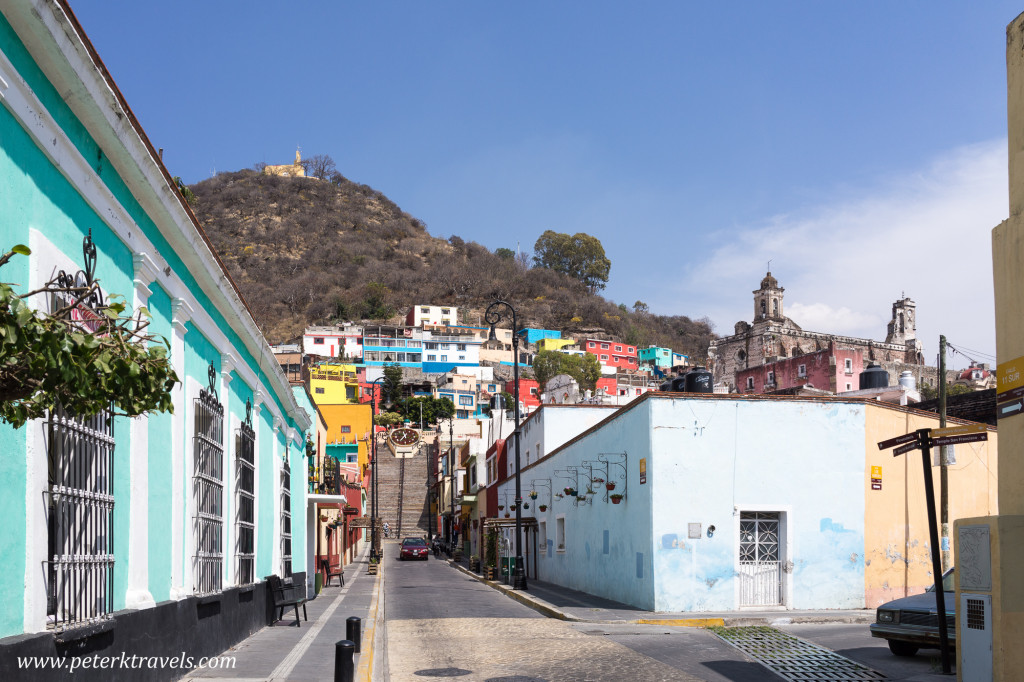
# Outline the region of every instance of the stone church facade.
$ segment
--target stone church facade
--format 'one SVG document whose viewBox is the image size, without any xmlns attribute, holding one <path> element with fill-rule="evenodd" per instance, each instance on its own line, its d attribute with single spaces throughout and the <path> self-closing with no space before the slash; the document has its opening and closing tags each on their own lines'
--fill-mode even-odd
<svg viewBox="0 0 1024 682">
<path fill-rule="evenodd" d="M 713 373 L 716 387 L 737 391 L 736 372 L 830 349 L 854 350 L 861 359 L 861 366 L 853 368 L 859 373 L 871 362 L 877 362 L 890 373 L 890 384 L 895 384 L 902 370 L 911 370 L 919 384 L 935 386 L 936 370 L 925 366 L 921 341 L 916 338 L 916 304 L 905 295 L 894 303 L 884 342 L 804 330 L 784 313 L 784 289 L 769 271 L 754 294 L 754 323 L 742 321 L 736 323 L 733 335 L 716 339 L 711 344 L 708 352 L 709 368 Z"/>
</svg>

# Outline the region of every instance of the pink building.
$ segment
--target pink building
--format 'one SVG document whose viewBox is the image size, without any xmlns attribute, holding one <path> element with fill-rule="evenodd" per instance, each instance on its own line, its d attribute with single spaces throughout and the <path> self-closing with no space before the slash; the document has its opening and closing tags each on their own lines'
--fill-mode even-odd
<svg viewBox="0 0 1024 682">
<path fill-rule="evenodd" d="M 859 389 L 859 376 L 865 366 L 862 349 L 837 348 L 834 342 L 830 342 L 827 349 L 794 357 L 781 359 L 735 372 L 737 391 L 741 393 L 771 393 L 791 388 L 809 385 L 817 389 L 838 393 Z"/>
</svg>

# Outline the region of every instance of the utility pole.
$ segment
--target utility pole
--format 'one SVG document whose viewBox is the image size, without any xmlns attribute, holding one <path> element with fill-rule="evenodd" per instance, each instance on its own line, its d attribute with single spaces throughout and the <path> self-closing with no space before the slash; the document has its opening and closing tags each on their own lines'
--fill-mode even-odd
<svg viewBox="0 0 1024 682">
<path fill-rule="evenodd" d="M 948 499 L 948 458 L 949 446 L 944 446 L 939 447 L 940 473 L 940 524 L 941 536 L 940 540 L 941 556 L 941 564 L 943 573 L 950 568 L 949 510 Z M 938 367 L 939 380 L 938 409 L 940 429 L 946 427 L 947 408 L 946 403 L 947 396 L 946 383 L 946 339 L 945 335 L 940 335 Z"/>
</svg>

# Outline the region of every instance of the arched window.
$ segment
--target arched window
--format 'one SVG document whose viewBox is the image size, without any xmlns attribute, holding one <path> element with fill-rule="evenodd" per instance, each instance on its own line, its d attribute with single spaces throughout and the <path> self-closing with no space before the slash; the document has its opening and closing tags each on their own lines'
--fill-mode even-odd
<svg viewBox="0 0 1024 682">
<path fill-rule="evenodd" d="M 761 313 L 761 314 L 763 318 L 766 314 L 766 303 L 764 299 L 762 299 L 760 303 Z"/>
<path fill-rule="evenodd" d="M 773 299 L 773 316 L 778 317 L 779 315 L 779 308 L 778 299 Z"/>
</svg>

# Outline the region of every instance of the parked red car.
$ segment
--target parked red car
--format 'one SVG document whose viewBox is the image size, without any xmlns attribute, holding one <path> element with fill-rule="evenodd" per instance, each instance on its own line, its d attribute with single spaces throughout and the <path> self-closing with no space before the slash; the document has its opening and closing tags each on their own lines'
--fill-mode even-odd
<svg viewBox="0 0 1024 682">
<path fill-rule="evenodd" d="M 402 542 L 399 559 L 403 560 L 410 559 L 417 559 L 428 560 L 429 551 L 425 538 L 413 537 L 411 538 L 405 538 Z"/>
</svg>

